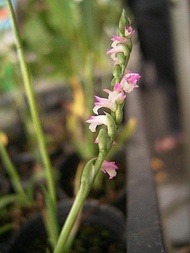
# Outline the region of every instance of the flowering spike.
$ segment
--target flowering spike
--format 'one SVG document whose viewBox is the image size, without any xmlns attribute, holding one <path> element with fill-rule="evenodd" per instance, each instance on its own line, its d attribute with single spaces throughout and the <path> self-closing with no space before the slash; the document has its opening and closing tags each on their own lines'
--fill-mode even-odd
<svg viewBox="0 0 190 253">
<path fill-rule="evenodd" d="M 130 25 L 130 22 L 127 17 L 125 11 L 123 11 L 119 24 L 119 36 L 114 35 L 111 40 L 112 40 L 111 49 L 107 50 L 107 54 L 110 54 L 114 62 L 113 73 L 113 78 L 111 82 L 111 90 L 107 89 L 103 90 L 108 94 L 107 98 L 102 98 L 98 96 L 95 96 L 96 102 L 95 100 L 93 111 L 97 116 L 92 116 L 85 122 L 90 123 L 89 128 L 92 132 L 96 132 L 96 126 L 104 125 L 108 128 L 102 127 L 100 130 L 98 135 L 95 140 L 99 147 L 99 154 L 97 159 L 98 161 L 94 166 L 98 165 L 98 169 L 102 165 L 101 169 L 104 173 L 108 173 L 110 178 L 116 177 L 116 171 L 117 167 L 114 162 L 110 162 L 106 161 L 102 162 L 105 158 L 112 144 L 115 144 L 114 138 L 117 130 L 123 119 L 123 111 L 124 101 L 127 96 L 127 93 L 131 93 L 134 88 L 138 87 L 137 83 L 140 78 L 140 74 L 126 71 L 126 69 L 132 48 L 132 37 L 135 32 Z M 112 113 L 107 113 L 106 111 L 104 115 L 99 115 L 99 109 L 103 108 L 109 109 Z"/>
<path fill-rule="evenodd" d="M 113 43 L 112 41 L 111 47 L 113 47 L 109 50 L 108 50 L 107 54 L 111 54 L 111 58 L 113 59 L 114 63 L 114 65 L 118 65 L 121 67 L 119 68 L 115 68 L 113 73 L 114 79 L 119 79 L 120 82 L 125 71 L 126 66 L 127 66 L 132 48 L 132 43 L 131 39 L 133 35 L 135 32 L 130 25 L 130 22 L 127 17 L 125 11 L 123 11 L 123 12 L 120 19 L 119 26 L 119 36 L 114 35 L 112 38 Z M 114 84 L 117 82 L 113 81 L 112 83 Z"/>
</svg>

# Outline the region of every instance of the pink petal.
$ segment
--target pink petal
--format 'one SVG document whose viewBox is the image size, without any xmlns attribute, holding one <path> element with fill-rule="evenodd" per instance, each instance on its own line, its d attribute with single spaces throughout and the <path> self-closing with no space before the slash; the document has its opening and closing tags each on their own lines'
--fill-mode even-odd
<svg viewBox="0 0 190 253">
<path fill-rule="evenodd" d="M 115 162 L 110 162 L 105 160 L 102 165 L 101 168 L 101 169 L 103 172 L 108 174 L 109 175 L 109 179 L 111 179 L 116 176 L 117 172 L 116 174 L 116 169 L 118 169 L 118 168 L 115 164 Z"/>
<path fill-rule="evenodd" d="M 87 120 L 85 121 L 88 123 L 90 123 L 89 128 L 92 132 L 95 132 L 96 131 L 96 127 L 103 124 L 106 125 L 107 121 L 106 119 L 106 115 L 100 115 L 96 116 L 92 116 Z"/>
</svg>

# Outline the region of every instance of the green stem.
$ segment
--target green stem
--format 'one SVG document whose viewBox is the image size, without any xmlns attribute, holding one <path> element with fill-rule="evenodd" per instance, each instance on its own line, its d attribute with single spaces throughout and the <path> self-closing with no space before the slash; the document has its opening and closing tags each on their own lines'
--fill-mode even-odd
<svg viewBox="0 0 190 253">
<path fill-rule="evenodd" d="M 9 175 L 11 182 L 16 193 L 17 193 L 22 196 L 23 196 L 24 199 L 27 199 L 26 195 L 23 189 L 19 175 L 17 172 L 17 171 L 8 154 L 6 149 L 0 139 L 0 150 L 2 162 L 3 162 L 6 169 Z"/>
<path fill-rule="evenodd" d="M 8 7 L 10 12 L 13 31 L 14 33 L 16 46 L 20 64 L 22 76 L 29 104 L 31 115 L 36 129 L 36 133 L 38 141 L 40 151 L 46 171 L 47 183 L 49 192 L 52 199 L 54 201 L 56 200 L 55 187 L 53 178 L 51 165 L 49 157 L 47 152 L 45 142 L 45 138 L 42 129 L 37 108 L 35 101 L 34 93 L 32 87 L 31 80 L 28 68 L 23 51 L 22 47 L 21 40 L 19 33 L 15 15 L 11 1 L 12 0 L 7 0 Z"/>
<path fill-rule="evenodd" d="M 56 246 L 54 252 L 55 253 L 67 253 L 68 251 L 67 246 L 67 241 L 73 226 L 78 216 L 91 189 L 94 181 L 105 158 L 107 154 L 107 152 L 102 151 L 104 152 L 100 152 L 97 159 L 94 158 L 89 161 L 84 168 L 83 171 L 81 178 L 81 184 L 72 207 L 69 213 L 61 232 Z"/>
<path fill-rule="evenodd" d="M 57 244 L 55 248 L 54 253 L 66 253 L 66 250 L 63 250 L 66 244 L 68 237 L 73 226 L 78 215 L 79 214 L 82 207 L 88 194 L 88 192 L 86 191 L 84 191 L 84 187 L 82 185 L 79 190 L 75 200 L 72 207 L 66 220 L 63 228 L 60 234 Z"/>
<path fill-rule="evenodd" d="M 64 253 L 70 253 L 71 249 L 73 245 L 73 243 L 75 239 L 80 226 L 81 218 L 81 212 L 80 210 L 75 221 L 68 237 L 66 242 L 64 246 Z"/>
</svg>

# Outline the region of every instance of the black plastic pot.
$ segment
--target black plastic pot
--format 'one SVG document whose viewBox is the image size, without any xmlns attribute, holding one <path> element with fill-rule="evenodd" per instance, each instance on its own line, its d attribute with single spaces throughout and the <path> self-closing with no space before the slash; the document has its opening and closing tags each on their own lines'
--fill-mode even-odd
<svg viewBox="0 0 190 253">
<path fill-rule="evenodd" d="M 75 249 L 71 252 L 75 252 L 79 253 L 81 252 L 102 253 L 100 252 L 109 253 L 114 253 L 112 252 L 122 253 L 126 252 L 126 246 L 125 244 L 126 240 L 125 236 L 126 236 L 125 232 L 126 227 L 125 223 L 125 219 L 122 213 L 115 208 L 109 205 L 99 205 L 97 201 L 92 200 L 88 200 L 85 204 L 83 209 L 81 226 L 79 230 L 73 247 Z M 41 214 L 38 214 L 30 220 L 23 225 L 19 233 L 15 236 L 10 244 L 10 247 L 7 253 L 44 253 L 48 245 L 47 235 Z M 71 199 L 67 199 L 60 204 L 58 208 L 58 213 L 59 217 L 60 225 L 63 225 L 67 215 L 70 209 L 73 202 Z M 50 245 L 49 246 L 50 252 L 52 252 Z"/>
<path fill-rule="evenodd" d="M 162 224 L 160 218 L 156 187 L 150 165 L 150 157 L 147 140 L 146 136 L 147 136 L 144 126 L 144 118 L 141 109 L 141 101 L 138 93 L 137 92 L 127 99 L 128 115 L 137 118 L 138 123 L 136 132 L 128 144 L 127 149 L 128 168 L 127 175 L 127 252 L 132 253 L 166 253 L 167 251 L 164 244 L 162 230 Z"/>
</svg>

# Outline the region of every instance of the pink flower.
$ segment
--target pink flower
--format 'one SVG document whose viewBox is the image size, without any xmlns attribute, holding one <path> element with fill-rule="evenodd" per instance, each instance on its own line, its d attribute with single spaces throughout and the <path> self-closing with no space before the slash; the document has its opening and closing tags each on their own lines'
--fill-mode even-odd
<svg viewBox="0 0 190 253">
<path fill-rule="evenodd" d="M 111 111 L 115 111 L 116 107 L 116 104 L 111 101 L 110 100 L 105 98 L 101 98 L 97 96 L 95 96 L 95 97 L 97 101 L 96 103 L 95 101 L 95 107 L 93 108 L 93 112 L 96 114 L 98 114 L 98 109 L 102 108 L 103 107 L 110 109 Z"/>
<path fill-rule="evenodd" d="M 118 63 L 117 54 L 118 53 L 122 52 L 123 54 L 125 51 L 125 45 L 126 45 L 129 38 L 133 36 L 132 35 L 135 33 L 135 29 L 134 31 L 131 26 L 125 28 L 125 37 L 119 36 L 114 36 L 112 37 L 112 41 L 113 41 L 111 45 L 112 48 L 106 52 L 108 53 L 106 54 L 111 54 L 111 57 L 114 61 L 116 65 Z"/>
<path fill-rule="evenodd" d="M 127 38 L 120 36 L 116 36 L 114 35 L 111 40 L 114 42 L 115 42 L 116 46 L 119 42 L 119 44 L 125 44 L 127 42 Z"/>
<path fill-rule="evenodd" d="M 98 110 L 103 107 L 107 108 L 114 112 L 116 110 L 117 104 L 119 104 L 123 103 L 123 102 L 126 97 L 122 89 L 122 86 L 120 84 L 116 84 L 113 91 L 107 90 L 109 89 L 104 89 L 105 92 L 109 94 L 108 99 L 104 98 L 99 98 L 101 97 L 95 96 L 97 102 L 95 102 L 95 107 L 93 109 L 94 113 L 97 114 L 98 114 Z"/>
<path fill-rule="evenodd" d="M 111 58 L 112 58 L 114 62 L 117 62 L 117 53 L 122 52 L 124 52 L 124 47 L 120 44 L 118 44 L 118 40 L 114 40 L 112 44 L 111 45 L 112 49 L 108 50 L 107 53 L 107 54 L 111 54 Z"/>
<path fill-rule="evenodd" d="M 129 93 L 133 91 L 133 89 L 138 87 L 137 82 L 139 80 L 141 76 L 137 73 L 127 73 L 122 79 L 120 83 L 123 89 L 126 93 Z"/>
<path fill-rule="evenodd" d="M 87 120 L 85 121 L 88 123 L 90 123 L 89 128 L 92 132 L 95 132 L 96 131 L 96 127 L 103 124 L 106 125 L 107 125 L 107 120 L 106 115 L 100 115 L 96 116 L 92 116 Z"/>
<path fill-rule="evenodd" d="M 123 89 L 121 85 L 122 84 L 117 83 L 116 85 L 115 83 L 114 89 L 113 91 L 107 90 L 109 89 L 105 89 L 103 90 L 109 94 L 108 99 L 113 103 L 115 103 L 122 104 L 124 100 L 126 97 L 126 96 L 123 91 Z"/>
<path fill-rule="evenodd" d="M 135 31 L 136 30 L 133 30 L 131 26 L 129 26 L 125 28 L 125 35 L 128 39 L 128 37 L 132 37 L 134 35 Z"/>
<path fill-rule="evenodd" d="M 116 176 L 117 172 L 116 174 L 116 169 L 118 169 L 118 168 L 115 164 L 115 162 L 110 162 L 105 160 L 102 165 L 101 168 L 101 169 L 103 172 L 108 174 L 109 175 L 109 179 L 111 179 Z"/>
</svg>

